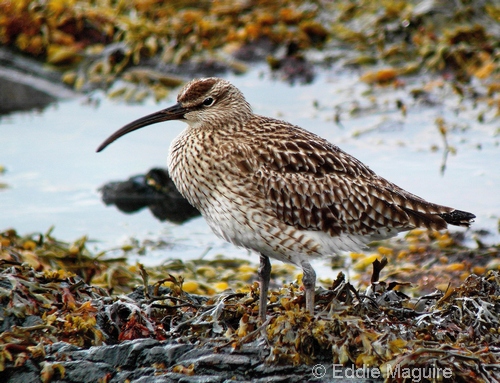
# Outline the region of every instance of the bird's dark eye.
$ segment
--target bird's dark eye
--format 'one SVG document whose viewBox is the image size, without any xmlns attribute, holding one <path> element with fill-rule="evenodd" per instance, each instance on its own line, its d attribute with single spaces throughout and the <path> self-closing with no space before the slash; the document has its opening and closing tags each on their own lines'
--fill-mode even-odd
<svg viewBox="0 0 500 383">
<path fill-rule="evenodd" d="M 203 101 L 203 105 L 205 106 L 209 106 L 213 104 L 214 100 L 213 98 L 209 97 L 207 98 Z"/>
</svg>

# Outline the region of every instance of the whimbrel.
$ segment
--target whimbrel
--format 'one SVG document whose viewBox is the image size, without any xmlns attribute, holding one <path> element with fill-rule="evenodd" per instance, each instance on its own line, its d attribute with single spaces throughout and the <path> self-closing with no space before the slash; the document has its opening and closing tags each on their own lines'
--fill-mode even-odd
<svg viewBox="0 0 500 383">
<path fill-rule="evenodd" d="M 259 315 L 263 320 L 266 315 L 268 289 L 271 269 L 269 257 L 302 267 L 307 310 L 313 315 L 316 274 L 310 263 L 312 258 L 336 254 L 343 251 L 358 251 L 371 241 L 387 238 L 417 227 L 439 230 L 447 228 L 447 224 L 468 227 L 475 216 L 470 213 L 432 203 L 406 191 L 376 174 L 360 161 L 319 136 L 286 122 L 254 114 L 241 92 L 228 81 L 218 78 L 204 78 L 190 81 L 180 91 L 175 105 L 132 122 L 117 131 L 102 143 L 98 152 L 121 136 L 148 125 L 169 120 L 181 120 L 189 125 L 171 144 L 168 159 L 168 170 L 180 193 L 200 211 L 215 234 L 235 245 L 255 251 L 260 254 L 259 280 L 261 285 Z"/>
</svg>

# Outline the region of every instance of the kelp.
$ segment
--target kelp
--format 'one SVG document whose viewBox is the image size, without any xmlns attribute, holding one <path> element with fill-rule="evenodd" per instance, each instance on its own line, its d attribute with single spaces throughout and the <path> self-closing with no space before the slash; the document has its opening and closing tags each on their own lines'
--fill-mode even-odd
<svg viewBox="0 0 500 383">
<path fill-rule="evenodd" d="M 174 74 L 178 68 L 200 66 L 191 75 L 206 68 L 242 72 L 246 67 L 240 60 L 267 59 L 271 68 L 280 71 L 282 77 L 292 82 L 299 78 L 306 82 L 311 81 L 315 73 L 307 63 L 309 52 L 322 52 L 315 60 L 321 65 L 340 60 L 345 65 L 360 67 L 376 65 L 375 69 L 365 69 L 360 79 L 372 85 L 401 85 L 407 75 L 431 71 L 444 74 L 464 97 L 482 100 L 498 110 L 499 73 L 500 7 L 492 0 L 475 1 L 461 0 L 448 4 L 441 1 L 387 0 L 376 2 L 367 0 L 337 1 L 262 0 L 237 2 L 224 0 L 196 2 L 188 0 L 169 2 L 150 0 L 117 1 L 107 0 L 76 0 L 22 1 L 5 0 L 0 3 L 0 43 L 36 57 L 64 71 L 63 81 L 82 91 L 98 88 L 107 89 L 111 97 L 121 97 L 129 101 L 140 101 L 151 94 L 159 101 L 167 95 L 171 87 L 179 85 L 182 80 Z M 285 48 L 286 53 L 280 52 L 278 48 Z"/>
<path fill-rule="evenodd" d="M 29 358 L 43 363 L 45 346 L 61 340 L 84 348 L 102 344 L 111 344 L 139 338 L 170 339 L 217 348 L 242 348 L 248 343 L 265 341 L 267 353 L 266 364 L 313 364 L 327 360 L 346 366 L 378 368 L 390 382 L 395 372 L 407 369 L 451 368 L 453 381 L 466 381 L 473 375 L 476 381 L 498 381 L 500 294 L 500 275 L 497 259 L 499 246 L 486 246 L 478 241 L 475 249 L 464 246 L 459 239 L 447 232 L 412 231 L 406 237 L 375 244 L 369 254 L 354 254 L 344 260 L 343 269 L 334 280 L 322 279 L 316 293 L 315 316 L 306 313 L 300 278 L 291 267 L 273 267 L 268 319 L 263 324 L 258 318 L 259 285 L 256 281 L 256 266 L 244 260 L 219 259 L 186 261 L 172 260 L 154 268 L 127 264 L 125 255 L 142 244 L 124 246 L 121 250 L 123 257 L 110 258 L 118 249 L 93 255 L 88 249 L 84 238 L 69 244 L 53 239 L 50 233 L 19 236 L 13 229 L 0 234 L 0 288 L 2 315 L 0 343 L 2 369 L 21 367 Z M 178 365 L 175 369 L 185 371 L 193 367 Z"/>
</svg>

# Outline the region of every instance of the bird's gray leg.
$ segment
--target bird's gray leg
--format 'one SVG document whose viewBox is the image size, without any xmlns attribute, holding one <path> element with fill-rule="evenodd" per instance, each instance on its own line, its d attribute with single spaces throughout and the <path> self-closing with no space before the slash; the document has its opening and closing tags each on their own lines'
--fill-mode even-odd
<svg viewBox="0 0 500 383">
<path fill-rule="evenodd" d="M 265 321 L 266 317 L 267 307 L 267 299 L 269 287 L 270 278 L 271 274 L 271 266 L 270 261 L 268 257 L 260 253 L 260 266 L 258 270 L 259 281 L 260 283 L 260 287 L 259 316 L 262 321 Z"/>
<path fill-rule="evenodd" d="M 314 315 L 315 286 L 316 278 L 316 274 L 310 263 L 304 260 L 301 264 L 303 271 L 303 276 L 302 280 L 305 290 L 306 309 L 308 310 L 311 315 Z"/>
</svg>

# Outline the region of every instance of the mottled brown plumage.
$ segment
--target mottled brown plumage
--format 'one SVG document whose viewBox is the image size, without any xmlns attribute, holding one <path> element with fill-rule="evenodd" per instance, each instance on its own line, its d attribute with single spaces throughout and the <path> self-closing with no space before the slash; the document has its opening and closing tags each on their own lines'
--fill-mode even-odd
<svg viewBox="0 0 500 383">
<path fill-rule="evenodd" d="M 215 233 L 228 241 L 261 254 L 261 267 L 259 271 L 261 286 L 260 317 L 265 318 L 270 266 L 268 256 L 303 267 L 307 309 L 313 313 L 315 274 L 309 263 L 311 258 L 352 250 L 356 251 L 375 239 L 387 238 L 400 232 L 418 227 L 440 230 L 450 224 L 468 226 L 475 215 L 452 208 L 431 203 L 404 190 L 376 174 L 361 162 L 319 136 L 286 122 L 253 114 L 251 108 L 240 91 L 227 81 L 216 78 L 192 80 L 180 91 L 176 105 L 128 124 L 105 141 L 99 150 L 126 133 L 156 122 L 177 119 L 187 122 L 189 126 L 171 143 L 168 166 L 172 179 L 183 196 L 200 211 Z"/>
</svg>

